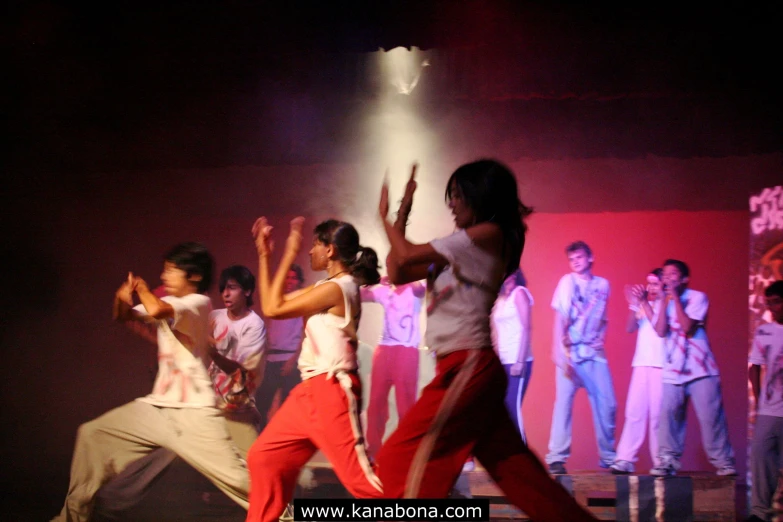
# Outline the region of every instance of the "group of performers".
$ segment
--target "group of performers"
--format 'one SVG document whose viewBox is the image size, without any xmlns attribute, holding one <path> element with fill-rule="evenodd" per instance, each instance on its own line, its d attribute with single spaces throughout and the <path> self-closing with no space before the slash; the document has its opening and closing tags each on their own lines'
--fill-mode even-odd
<svg viewBox="0 0 783 522">
<path fill-rule="evenodd" d="M 114 317 L 157 343 L 159 365 L 152 393 L 83 424 L 78 430 L 67 497 L 58 520 L 84 521 L 99 513 L 111 517 L 137 502 L 171 461 L 179 456 L 249 512 L 247 521 L 276 521 L 291 502 L 300 471 L 318 449 L 326 456 L 343 485 L 357 498 L 446 498 L 470 457 L 476 457 L 510 501 L 534 520 L 595 520 L 550 475 L 563 474 L 570 454 L 573 400 L 579 388 L 585 388 L 592 408 L 600 465 L 616 473 L 632 473 L 648 425 L 654 475 L 674 475 L 679 468 L 685 437 L 685 408 L 692 401 L 699 419 L 705 450 L 720 475 L 736 475 L 722 402 L 719 373 L 704 328 L 708 305 L 706 294 L 688 288 L 689 267 L 673 258 L 648 274 L 646 284 L 627 287 L 629 333 L 639 331 L 623 434 L 615 452 L 615 396 L 604 347 L 609 283 L 592 272 L 594 257 L 590 247 L 580 240 L 565 248 L 571 271 L 558 282 L 551 305 L 555 312 L 552 356 L 556 364 L 556 398 L 545 466 L 526 445 L 521 405 L 531 374 L 530 315 L 533 300 L 519 266 L 531 210 L 520 201 L 513 172 L 495 160 L 481 160 L 461 166 L 451 175 L 444 192 L 457 232 L 417 245 L 405 238 L 416 186 L 414 166 L 394 222 L 389 221 L 388 187 L 383 184 L 378 213 L 391 250 L 386 260 L 388 276 L 381 281 L 376 252 L 360 245 L 358 232 L 350 223 L 330 219 L 315 226 L 309 255 L 311 269 L 326 273 L 316 284 L 302 289 L 303 273 L 294 262 L 303 244 L 303 217 L 292 220 L 279 265 L 273 275 L 271 226 L 263 216 L 251 228 L 258 255 L 258 292 L 265 321 L 251 309 L 256 282 L 249 269 L 236 265 L 221 272 L 219 285 L 225 308 L 212 311 L 207 295 L 215 262 L 200 243 L 180 243 L 164 256 L 162 297 L 131 272 L 115 294 Z M 385 312 L 384 331 L 373 357 L 366 435 L 360 418 L 362 386 L 357 370 L 357 334 L 363 301 L 382 304 Z M 417 399 L 419 312 L 426 292 L 426 344 L 436 358 L 436 374 Z M 759 416 L 770 415 L 770 433 L 783 431 L 774 420 L 778 406 L 770 401 L 777 382 L 775 373 L 766 384 Z M 396 430 L 383 442 L 390 387 L 394 386 L 400 420 Z M 762 343 L 750 361 L 759 366 L 781 355 Z M 268 415 L 277 390 L 282 401 L 276 413 Z M 770 334 L 782 345 L 783 332 Z M 769 489 L 775 482 L 766 468 Z"/>
</svg>

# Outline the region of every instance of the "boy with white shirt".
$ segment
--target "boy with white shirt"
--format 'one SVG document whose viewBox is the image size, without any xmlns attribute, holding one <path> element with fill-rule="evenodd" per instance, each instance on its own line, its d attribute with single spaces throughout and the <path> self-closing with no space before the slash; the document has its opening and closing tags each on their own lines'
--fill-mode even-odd
<svg viewBox="0 0 783 522">
<path fill-rule="evenodd" d="M 759 326 L 756 331 L 749 359 L 750 366 L 749 376 L 755 400 L 756 416 L 754 433 L 751 449 L 752 497 L 749 521 L 764 521 L 769 520 L 773 497 L 778 481 L 783 444 L 783 381 L 780 377 L 783 369 L 783 281 L 775 281 L 766 288 L 764 293 L 767 307 L 772 317 L 772 322 Z M 764 367 L 763 388 L 761 377 L 761 366 Z"/>
<path fill-rule="evenodd" d="M 208 371 L 218 399 L 218 407 L 223 413 L 230 436 L 243 458 L 259 434 L 259 416 L 252 399 L 255 388 L 263 372 L 262 358 L 266 343 L 266 332 L 263 320 L 250 309 L 256 279 L 247 267 L 236 265 L 222 270 L 219 282 L 219 288 L 225 308 L 210 312 L 210 324 L 215 345 L 210 347 L 211 362 Z M 108 520 L 113 520 L 142 500 L 152 487 L 155 480 L 164 473 L 177 456 L 172 450 L 161 447 L 132 463 L 97 492 L 94 514 Z"/>
<path fill-rule="evenodd" d="M 112 477 L 122 472 L 125 467 L 159 447 L 169 448 L 203 474 L 234 501 L 247 509 L 249 484 L 247 468 L 228 434 L 225 420 L 216 406 L 216 397 L 207 369 L 209 362 L 209 314 L 211 307 L 209 299 L 205 294 L 211 282 L 214 260 L 205 247 L 197 243 L 181 243 L 166 254 L 161 279 L 168 295 L 160 299 L 152 293 L 145 282 L 131 273 L 115 294 L 114 319 L 121 321 L 136 321 L 148 324 L 157 331 L 159 368 L 151 394 L 119 407 L 79 427 L 72 463 L 70 485 L 63 510 L 54 520 L 85 521 L 90 520 L 96 491 Z M 133 308 L 134 293 L 142 303 Z"/>
<path fill-rule="evenodd" d="M 703 446 L 711 463 L 717 468 L 717 474 L 721 476 L 736 476 L 734 453 L 729 440 L 727 423 L 722 401 L 719 370 L 710 346 L 705 327 L 709 305 L 706 294 L 688 288 L 689 268 L 686 263 L 675 259 L 669 259 L 664 262 L 663 269 L 665 300 L 663 305 L 665 312 L 658 315 L 655 326 L 658 335 L 667 339 L 663 371 L 663 389 L 659 427 L 659 446 L 658 465 L 649 472 L 657 476 L 675 475 L 680 466 L 680 461 L 684 448 L 686 428 L 686 411 L 688 402 L 692 402 L 700 422 Z"/>
<path fill-rule="evenodd" d="M 572 435 L 572 409 L 575 395 L 579 388 L 585 388 L 592 408 L 594 426 L 598 447 L 600 467 L 607 468 L 615 461 L 615 423 L 616 401 L 610 372 L 604 349 L 607 321 L 607 305 L 609 294 L 609 284 L 607 280 L 592 274 L 593 255 L 589 246 L 583 241 L 577 241 L 567 246 L 566 251 L 571 272 L 560 279 L 551 303 L 555 316 L 552 358 L 556 365 L 556 398 L 554 407 L 548 453 L 546 459 L 550 473 L 557 475 L 566 473 L 565 463 L 570 454 Z"/>
</svg>

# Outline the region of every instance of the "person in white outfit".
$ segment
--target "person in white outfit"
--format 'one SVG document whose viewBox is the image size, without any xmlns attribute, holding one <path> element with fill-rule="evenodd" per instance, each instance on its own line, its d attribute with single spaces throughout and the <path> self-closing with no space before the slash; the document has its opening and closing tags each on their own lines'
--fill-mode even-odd
<svg viewBox="0 0 783 522">
<path fill-rule="evenodd" d="M 506 372 L 508 380 L 505 402 L 506 408 L 523 440 L 526 440 L 521 406 L 530 378 L 533 361 L 531 345 L 531 308 L 533 304 L 533 298 L 526 286 L 526 280 L 521 270 L 517 269 L 504 282 L 493 307 L 491 318 L 492 338 L 493 346 Z"/>
<path fill-rule="evenodd" d="M 632 363 L 632 373 L 626 402 L 625 421 L 622 434 L 618 443 L 616 460 L 610 467 L 613 474 L 626 474 L 634 472 L 638 453 L 647 431 L 650 451 L 654 466 L 658 465 L 658 430 L 663 383 L 662 372 L 665 344 L 664 339 L 658 336 L 653 326 L 662 305 L 662 268 L 656 268 L 647 275 L 646 285 L 627 285 L 626 290 L 626 298 L 630 304 L 626 329 L 630 333 L 638 332 L 635 354 Z"/>
</svg>

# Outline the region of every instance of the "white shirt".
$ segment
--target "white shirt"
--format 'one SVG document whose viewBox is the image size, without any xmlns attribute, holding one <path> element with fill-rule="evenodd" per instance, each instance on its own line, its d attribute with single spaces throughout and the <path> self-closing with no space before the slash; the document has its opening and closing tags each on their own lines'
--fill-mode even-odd
<svg viewBox="0 0 783 522">
<path fill-rule="evenodd" d="M 776 322 L 759 325 L 756 330 L 749 358 L 749 363 L 764 366 L 764 377 L 760 392 L 758 414 L 779 417 L 783 417 L 783 325 Z"/>
<path fill-rule="evenodd" d="M 384 309 L 384 327 L 378 345 L 393 346 L 398 345 L 417 348 L 421 339 L 419 323 L 419 317 L 422 303 L 426 290 L 422 282 L 418 281 L 406 285 L 394 286 L 380 284 L 369 287 L 361 288 L 361 298 L 363 302 L 372 302 L 380 304 Z"/>
<path fill-rule="evenodd" d="M 206 295 L 194 293 L 182 297 L 166 296 L 160 299 L 173 307 L 175 316 L 171 319 L 157 320 L 158 356 L 158 371 L 153 388 L 152 393 L 138 400 L 158 406 L 179 408 L 188 407 L 216 407 L 216 396 L 206 368 L 211 361 L 208 351 L 210 301 Z M 138 305 L 133 309 L 143 315 L 148 315 L 143 305 Z"/>
<path fill-rule="evenodd" d="M 517 362 L 532 361 L 533 357 L 532 351 L 528 350 L 530 345 L 522 346 L 524 327 L 521 320 L 520 311 L 515 304 L 519 294 L 525 294 L 520 298 L 528 300 L 530 306 L 533 306 L 533 297 L 525 286 L 515 286 L 508 296 L 499 295 L 492 309 L 491 322 L 493 345 L 502 364 L 516 364 Z M 527 350 L 527 353 L 520 354 L 520 350 Z"/>
<path fill-rule="evenodd" d="M 705 327 L 709 305 L 706 294 L 687 288 L 679 298 L 686 315 L 697 324 L 691 337 L 687 337 L 678 321 L 674 302 L 670 301 L 666 309 L 668 323 L 670 332 L 665 344 L 665 358 L 663 370 L 663 382 L 673 384 L 684 384 L 703 377 L 712 376 L 719 376 L 719 370 L 710 346 Z"/>
<path fill-rule="evenodd" d="M 567 323 L 567 331 L 572 344 L 570 348 L 571 360 L 576 363 L 586 360 L 593 360 L 607 363 L 604 348 L 607 323 L 607 305 L 609 294 L 609 282 L 605 279 L 594 275 L 587 280 L 570 273 L 561 278 L 554 293 L 551 304 L 552 308 L 564 318 Z"/>
<path fill-rule="evenodd" d="M 221 309 L 210 312 L 210 320 L 214 325 L 213 336 L 216 341 L 217 353 L 240 364 L 245 371 L 237 371 L 230 375 L 222 371 L 213 361 L 208 370 L 218 397 L 218 407 L 227 411 L 238 411 L 254 407 L 254 395 L 262 374 L 263 353 L 266 346 L 267 336 L 264 321 L 252 310 L 243 318 L 235 320 L 229 318 L 227 309 Z"/>
<path fill-rule="evenodd" d="M 452 235 L 434 240 L 429 244 L 448 261 L 448 265 L 437 275 L 432 273 L 428 276 L 427 323 L 426 339 L 428 347 L 440 355 L 463 349 L 481 349 L 491 347 L 490 313 L 504 277 L 504 265 L 501 260 L 475 245 L 464 230 L 459 230 Z"/>
<path fill-rule="evenodd" d="M 640 309 L 636 314 L 638 328 L 635 354 L 632 363 L 633 367 L 639 366 L 663 368 L 665 346 L 666 340 L 658 335 L 654 328 L 655 321 L 658 316 L 658 309 L 662 306 L 662 302 L 650 302 L 654 314 L 652 323 L 647 317 L 643 310 Z"/>
<path fill-rule="evenodd" d="M 358 348 L 357 332 L 361 311 L 358 285 L 353 277 L 347 274 L 337 278 L 317 281 L 316 286 L 323 284 L 338 284 L 344 297 L 345 316 L 339 317 L 326 311 L 311 315 L 305 322 L 305 337 L 302 344 L 302 350 L 297 364 L 303 380 L 325 373 L 330 377 L 339 371 L 351 371 L 357 369 L 357 359 L 356 352 Z"/>
</svg>

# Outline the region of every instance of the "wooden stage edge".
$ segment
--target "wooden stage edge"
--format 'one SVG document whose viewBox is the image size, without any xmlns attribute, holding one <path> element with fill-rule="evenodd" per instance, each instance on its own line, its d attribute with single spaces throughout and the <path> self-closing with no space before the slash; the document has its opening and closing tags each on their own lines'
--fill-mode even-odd
<svg viewBox="0 0 783 522">
<path fill-rule="evenodd" d="M 736 477 L 720 477 L 708 472 L 681 473 L 672 477 L 655 477 L 647 475 L 614 475 L 606 471 L 578 471 L 567 475 L 555 476 L 556 480 L 600 520 L 622 521 L 707 522 L 733 522 L 744 519 L 737 516 L 737 492 Z M 490 516 L 492 520 L 527 520 L 524 514 L 513 506 L 507 504 L 502 493 L 483 468 L 463 473 L 467 477 L 472 497 L 490 498 Z M 300 479 L 300 492 L 302 497 L 334 496 L 341 487 L 329 464 L 325 462 L 311 461 Z"/>
</svg>

